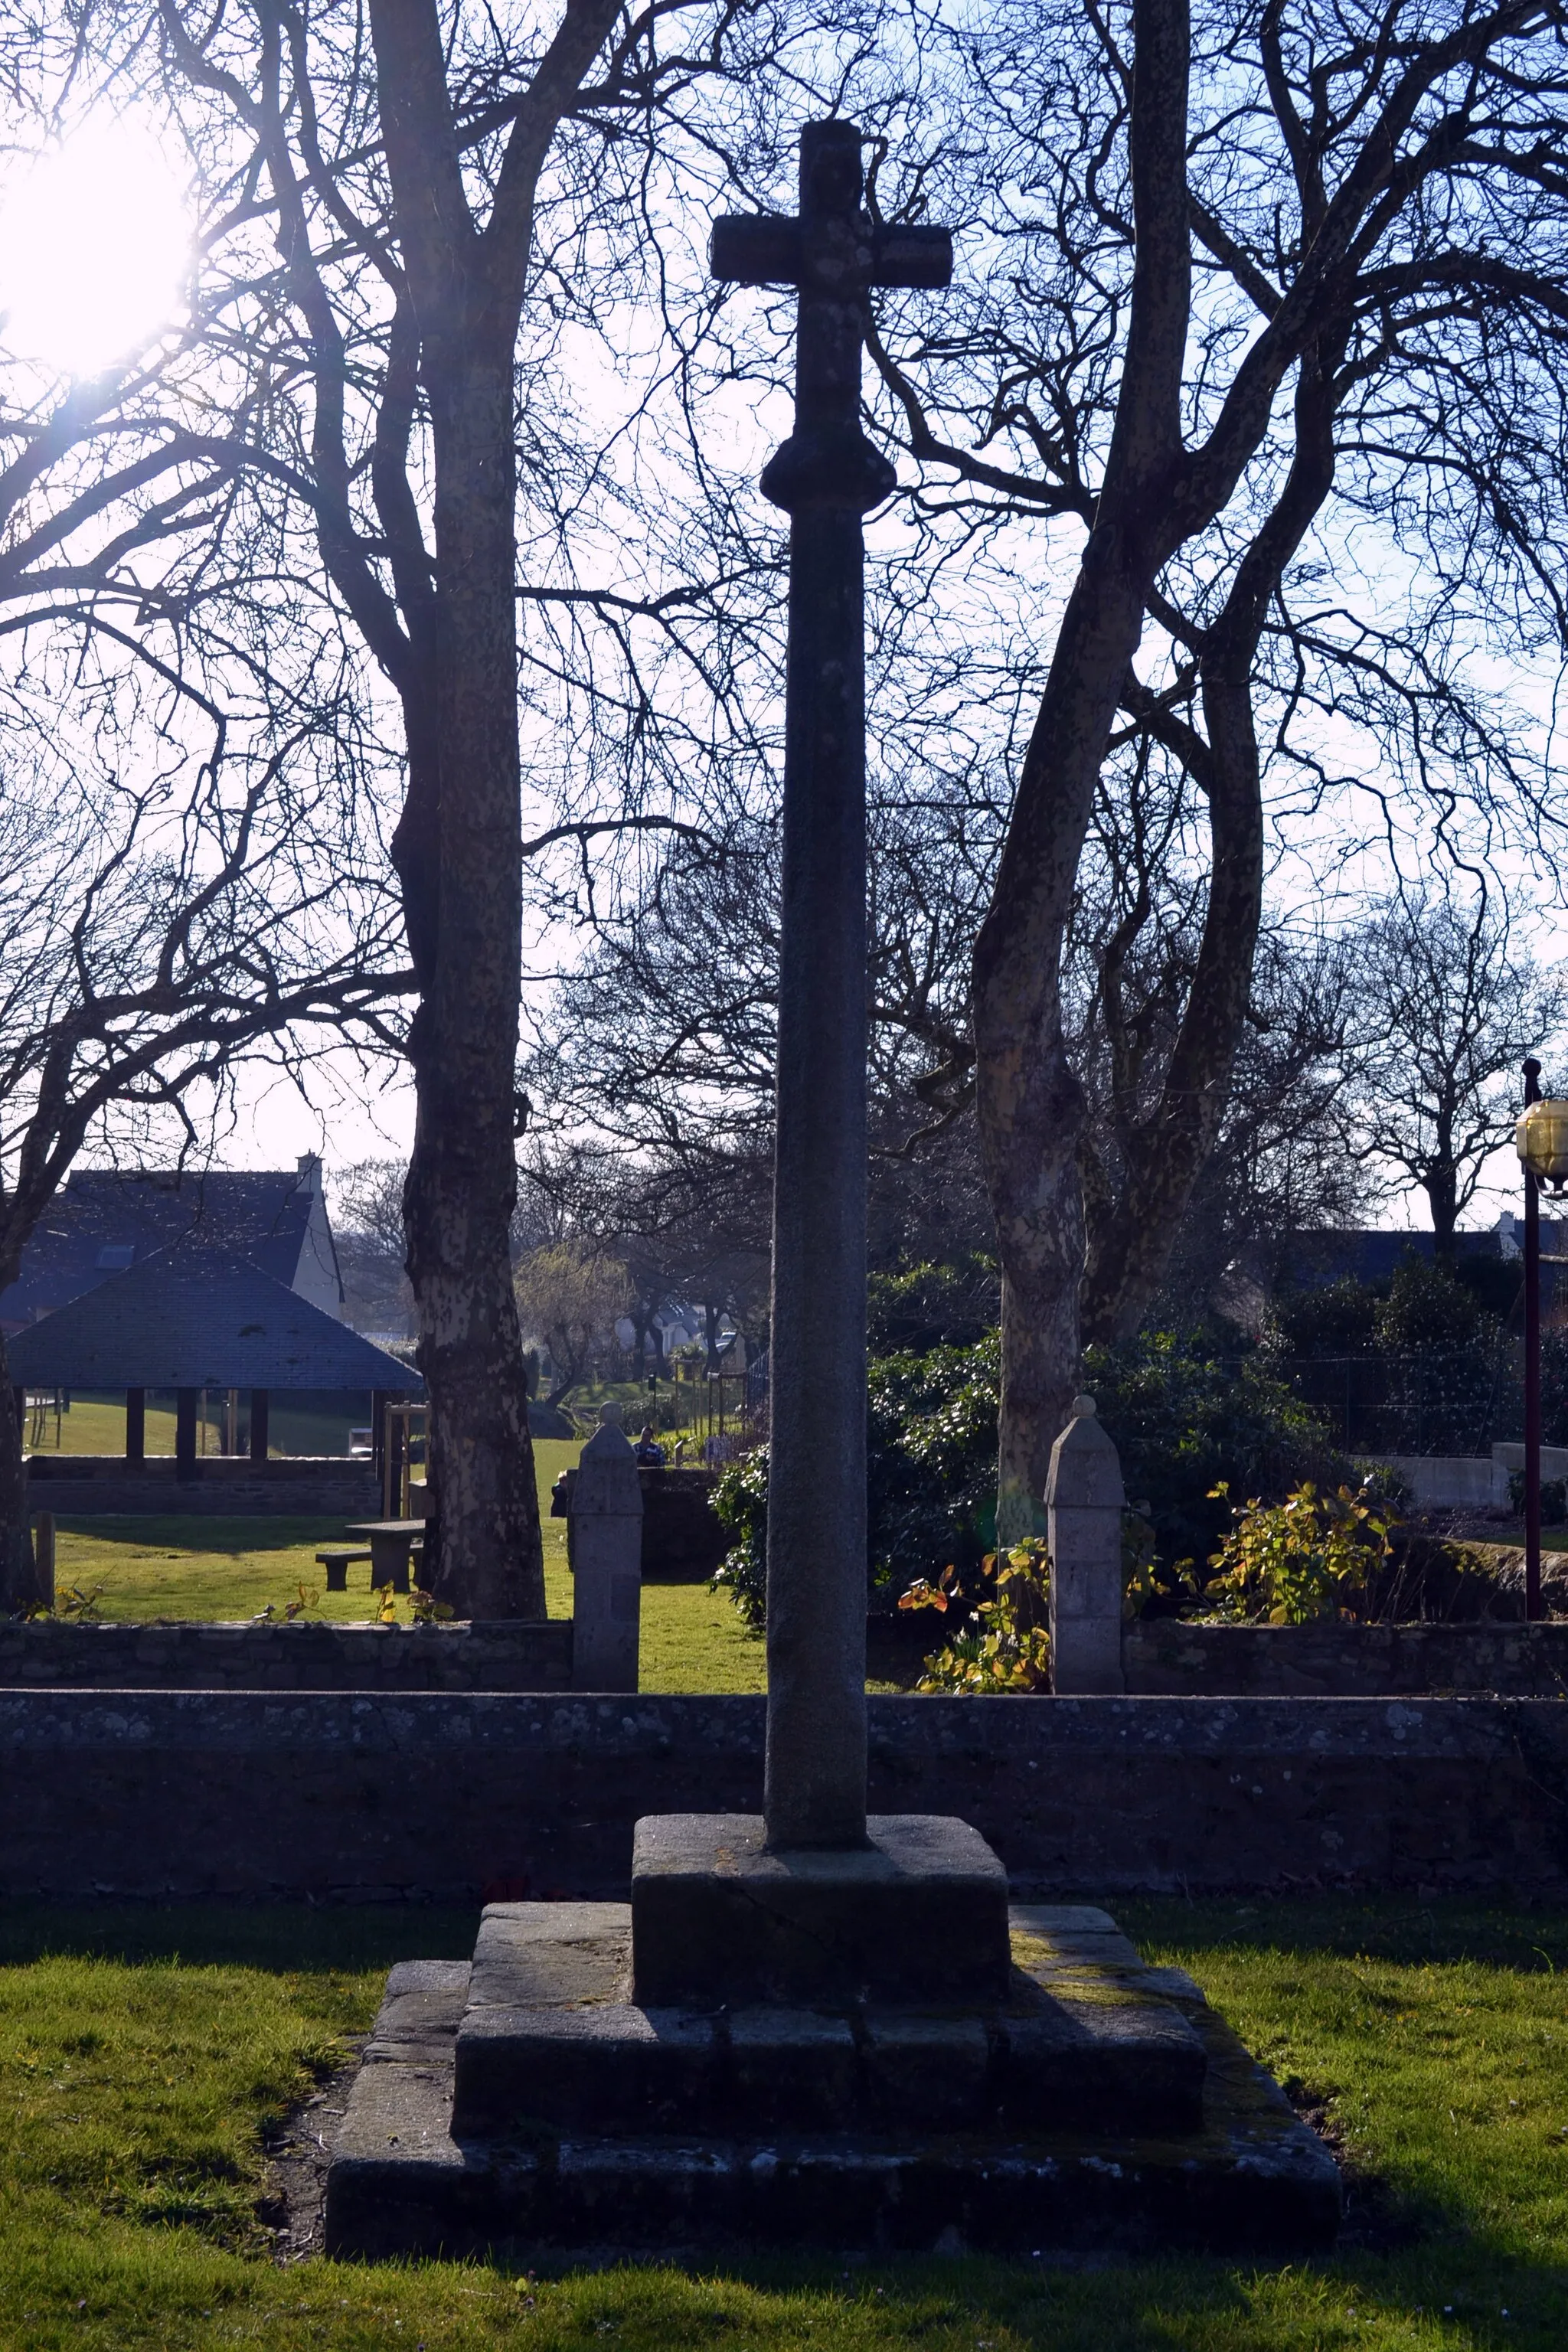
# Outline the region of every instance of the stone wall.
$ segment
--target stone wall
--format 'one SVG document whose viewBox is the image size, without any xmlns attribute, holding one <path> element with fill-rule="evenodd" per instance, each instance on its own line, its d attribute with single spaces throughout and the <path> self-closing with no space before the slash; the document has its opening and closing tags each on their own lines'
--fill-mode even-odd
<svg viewBox="0 0 1568 2352">
<path fill-rule="evenodd" d="M 571 1686 L 571 1622 L 428 1625 L 420 1627 L 299 1621 L 293 1623 L 86 1624 L 76 1621 L 0 1621 L 0 1686 L 323 1691 L 549 1691 Z M 1178 1620 L 1141 1620 L 1123 1629 L 1123 1659 L 1129 1696 L 1396 1696 L 1489 1692 L 1503 1696 L 1568 1696 L 1568 1622 L 1302 1626 L 1192 1625 Z M 874 1656 L 878 1673 L 914 1673 L 930 1628 Z M 909 1619 L 899 1619 L 891 1630 L 909 1637 Z"/>
<path fill-rule="evenodd" d="M 116 1624 L 50 1620 L 0 1622 L 0 1685 L 97 1689 L 170 1689 L 264 1691 L 547 1691 L 572 1686 L 572 1622 L 406 1625 L 331 1622 Z"/>
<path fill-rule="evenodd" d="M 642 1573 L 644 1582 L 706 1581 L 715 1573 L 731 1546 L 731 1536 L 712 1508 L 711 1497 L 720 1479 L 718 1472 L 701 1467 L 643 1465 L 637 1475 L 643 1499 Z M 572 1553 L 572 1505 L 577 1472 L 571 1466 L 560 1474 L 552 1490 L 551 1516 L 567 1519 L 569 1560 Z"/>
<path fill-rule="evenodd" d="M 1355 1624 L 1343 1622 L 1297 1626 L 1199 1625 L 1174 1619 L 1141 1619 L 1123 1628 L 1122 1656 L 1127 1692 L 1143 1696 L 1200 1694 L 1247 1696 L 1384 1696 L 1472 1692 L 1544 1697 L 1568 1695 L 1568 1622 Z"/>
<path fill-rule="evenodd" d="M 646 1811 L 757 1809 L 761 1799 L 763 1701 L 749 1697 L 12 1691 L 0 1691 L 0 1894 L 476 1900 L 484 1895 L 624 1893 L 634 1819 Z M 1568 1706 L 1560 1701 L 1121 1698 L 958 1700 L 875 1697 L 869 1703 L 873 1809 L 960 1813 L 993 1840 L 1021 1888 L 1040 1893 L 1405 1887 L 1561 1900 L 1568 1896 Z"/>
</svg>

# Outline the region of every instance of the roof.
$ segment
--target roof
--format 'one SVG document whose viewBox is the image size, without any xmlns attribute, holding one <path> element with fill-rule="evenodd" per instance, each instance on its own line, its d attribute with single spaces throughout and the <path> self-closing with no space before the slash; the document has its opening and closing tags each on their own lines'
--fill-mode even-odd
<svg viewBox="0 0 1568 2352">
<path fill-rule="evenodd" d="M 16 1336 L 6 1346 L 11 1379 L 16 1386 L 118 1389 L 237 1388 L 326 1391 L 374 1390 L 414 1395 L 424 1390 L 419 1374 L 246 1260 L 187 1242 L 102 1280 L 90 1290 Z"/>
<path fill-rule="evenodd" d="M 1435 1236 L 1426 1231 L 1321 1229 L 1299 1232 L 1286 1236 L 1279 1255 L 1279 1279 L 1304 1288 L 1321 1288 L 1347 1276 L 1365 1284 L 1390 1279 L 1402 1262 L 1411 1258 L 1431 1261 L 1435 1258 Z M 1457 1232 L 1455 1238 L 1458 1256 L 1498 1256 L 1500 1251 L 1495 1232 Z"/>
<path fill-rule="evenodd" d="M 44 1213 L 26 1245 L 17 1280 L 0 1295 L 0 1319 L 7 1328 L 29 1323 L 97 1286 L 108 1276 L 137 1264 L 187 1237 L 249 1261 L 286 1286 L 295 1284 L 317 1196 L 312 1180 L 298 1170 L 260 1171 L 83 1171 L 73 1172 Z"/>
</svg>

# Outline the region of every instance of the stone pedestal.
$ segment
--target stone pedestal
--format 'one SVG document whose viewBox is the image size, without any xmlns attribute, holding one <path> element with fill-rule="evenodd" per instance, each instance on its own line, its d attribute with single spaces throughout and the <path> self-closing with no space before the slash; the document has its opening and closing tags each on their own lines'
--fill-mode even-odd
<svg viewBox="0 0 1568 2352">
<path fill-rule="evenodd" d="M 680 1814 L 646 1817 L 636 1825 L 632 1881 L 634 1998 L 642 2004 L 850 2001 L 873 1999 L 954 2002 L 1003 1997 L 1010 1973 L 1005 1872 L 985 1840 L 962 1820 L 929 1815 L 871 1816 L 863 1850 L 767 1850 L 761 1816 Z"/>
<path fill-rule="evenodd" d="M 1121 1526 L 1124 1495 L 1118 1454 L 1098 1419 L 1092 1398 L 1076 1398 L 1073 1415 L 1054 1445 L 1047 1486 L 1047 1543 L 1051 1561 L 1049 1618 L 1053 1689 L 1059 1695 L 1083 1696 L 1123 1693 L 1125 1686 L 1121 1657 L 1123 1585 Z"/>
</svg>

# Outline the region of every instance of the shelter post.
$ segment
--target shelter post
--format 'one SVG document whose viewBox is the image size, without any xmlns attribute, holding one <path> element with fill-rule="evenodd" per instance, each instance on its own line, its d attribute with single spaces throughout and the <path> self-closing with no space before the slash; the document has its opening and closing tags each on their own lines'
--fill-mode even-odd
<svg viewBox="0 0 1568 2352">
<path fill-rule="evenodd" d="M 249 1432 L 249 1457 L 252 1462 L 264 1464 L 268 1458 L 269 1391 L 265 1389 L 252 1389 L 250 1392 Z"/>
<path fill-rule="evenodd" d="M 17 1426 L 25 1443 L 26 1419 L 26 1391 L 25 1385 L 17 1385 L 13 1388 L 13 1402 Z"/>
<path fill-rule="evenodd" d="M 183 1484 L 197 1477 L 197 1439 L 198 1390 L 182 1387 L 176 1391 L 176 1479 Z"/>
<path fill-rule="evenodd" d="M 128 1463 L 141 1465 L 145 1460 L 145 1388 L 132 1387 L 126 1390 L 126 1423 L 125 1457 Z"/>
</svg>

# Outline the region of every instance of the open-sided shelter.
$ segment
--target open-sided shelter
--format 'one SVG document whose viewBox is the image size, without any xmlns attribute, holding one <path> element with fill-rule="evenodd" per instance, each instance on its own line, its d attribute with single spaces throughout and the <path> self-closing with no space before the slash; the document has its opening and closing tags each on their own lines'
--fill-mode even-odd
<svg viewBox="0 0 1568 2352">
<path fill-rule="evenodd" d="M 182 1471 L 195 1464 L 198 1402 L 202 1390 L 250 1391 L 250 1457 L 267 1460 L 268 1399 L 273 1390 L 371 1391 L 374 1397 L 423 1395 L 420 1374 L 243 1258 L 186 1244 L 165 1250 L 104 1281 L 12 1339 L 7 1352 L 19 1402 L 27 1389 L 124 1390 L 127 1397 L 127 1459 L 143 1458 L 145 1400 L 148 1390 L 176 1391 L 176 1458 Z"/>
</svg>

